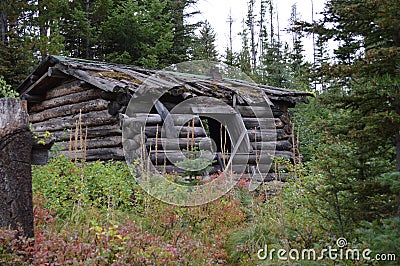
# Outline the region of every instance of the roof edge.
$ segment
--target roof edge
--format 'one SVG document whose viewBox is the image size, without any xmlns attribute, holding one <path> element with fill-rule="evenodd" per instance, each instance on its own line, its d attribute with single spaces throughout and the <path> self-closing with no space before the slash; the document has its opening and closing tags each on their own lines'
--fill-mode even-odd
<svg viewBox="0 0 400 266">
<path fill-rule="evenodd" d="M 16 88 L 16 90 L 20 95 L 24 93 L 24 91 L 32 85 L 35 81 L 35 76 L 39 78 L 45 74 L 48 70 L 48 68 L 60 62 L 61 56 L 57 56 L 49 55 L 43 59 L 32 73 Z"/>
</svg>

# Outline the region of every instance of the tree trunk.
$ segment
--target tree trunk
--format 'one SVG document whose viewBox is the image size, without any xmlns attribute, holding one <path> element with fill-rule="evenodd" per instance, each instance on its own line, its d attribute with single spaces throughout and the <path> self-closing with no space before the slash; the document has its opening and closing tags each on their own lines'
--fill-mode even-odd
<svg viewBox="0 0 400 266">
<path fill-rule="evenodd" d="M 1 41 L 3 45 L 5 45 L 7 40 L 6 37 L 7 29 L 8 27 L 7 12 L 4 8 L 4 6 L 2 6 L 2 9 L 0 14 L 0 18 L 1 36 Z"/>
<path fill-rule="evenodd" d="M 398 122 L 397 126 L 396 141 L 396 171 L 399 172 L 400 172 L 400 125 Z M 395 111 L 399 116 L 400 114 L 400 99 L 398 98 L 396 98 L 394 102 L 396 107 L 395 106 Z M 400 206 L 399 209 L 400 211 Z"/>
<path fill-rule="evenodd" d="M 31 167 L 31 159 L 32 135 L 29 129 L 29 125 L 26 102 L 15 99 L 0 99 L 0 227 L 10 227 L 14 229 L 22 227 L 24 236 L 33 237 L 34 233 L 33 222 L 32 188 Z"/>
</svg>

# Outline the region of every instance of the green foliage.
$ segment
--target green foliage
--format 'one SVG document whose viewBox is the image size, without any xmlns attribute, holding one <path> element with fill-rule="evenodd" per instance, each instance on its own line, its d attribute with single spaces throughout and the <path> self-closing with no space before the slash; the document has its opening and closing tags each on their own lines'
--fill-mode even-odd
<svg viewBox="0 0 400 266">
<path fill-rule="evenodd" d="M 117 62 L 123 58 L 124 63 L 138 64 L 152 68 L 164 66 L 168 52 L 171 47 L 173 38 L 172 31 L 172 25 L 169 20 L 171 18 L 165 12 L 166 3 L 155 0 L 140 3 L 136 1 L 125 1 L 121 4 L 116 6 L 111 12 L 107 20 L 102 24 L 101 31 L 102 33 L 100 37 L 104 40 L 104 49 L 105 54 L 112 54 L 114 58 L 118 59 Z M 130 59 L 129 63 L 126 59 Z"/>
<path fill-rule="evenodd" d="M 69 160 L 64 157 L 60 157 L 52 160 L 48 165 L 40 167 L 36 167 L 33 172 L 33 188 L 36 194 L 48 199 L 46 207 L 53 209 L 60 215 L 70 215 L 76 207 L 85 208 L 95 207 L 106 211 L 111 209 L 130 210 L 135 209 L 134 205 L 141 199 L 141 192 L 138 187 L 128 168 L 125 164 L 118 162 L 113 162 L 103 163 L 99 161 L 85 164 L 78 164 Z"/>
<path fill-rule="evenodd" d="M 225 240 L 231 228 L 243 225 L 245 218 L 242 206 L 232 193 L 210 204 L 199 207 L 188 208 L 169 205 L 142 194 L 138 188 L 129 181 L 133 179 L 124 163 L 111 162 L 106 164 L 99 162 L 77 164 L 59 157 L 46 166 L 33 168 L 35 231 L 35 240 L 26 239 L 18 236 L 18 232 L 5 229 L 0 230 L 0 263 L 7 265 L 33 265 L 51 263 L 64 265 L 68 264 L 81 265 L 170 265 L 182 264 L 207 265 L 226 264 L 227 258 L 224 248 Z"/>
<path fill-rule="evenodd" d="M 20 95 L 18 93 L 11 89 L 11 86 L 7 84 L 3 77 L 1 75 L 0 77 L 0 98 L 16 98 Z"/>
<path fill-rule="evenodd" d="M 186 170 L 185 171 L 184 175 L 187 175 L 191 177 L 201 176 L 207 174 L 212 169 L 212 165 L 214 161 L 205 158 L 201 158 L 201 157 L 205 151 L 201 150 L 196 146 L 194 148 L 188 151 L 185 151 L 186 155 L 185 159 L 181 161 L 176 163 L 176 167 L 177 166 L 181 168 Z"/>
<path fill-rule="evenodd" d="M 188 59 L 195 37 L 194 31 L 199 27 L 199 23 L 188 24 L 188 18 L 199 12 L 188 12 L 187 9 L 196 2 L 192 0 L 180 1 L 162 1 L 158 0 L 144 1 L 94 0 L 81 1 L 51 0 L 41 0 L 39 1 L 22 1 L 0 2 L 0 8 L 2 19 L 0 23 L 0 71 L 10 85 L 15 86 L 19 85 L 33 69 L 31 68 L 48 54 L 69 56 L 88 59 L 105 60 L 117 63 L 134 64 L 152 68 L 159 68 Z"/>
<path fill-rule="evenodd" d="M 48 131 L 44 132 L 46 133 L 40 134 L 39 134 L 35 132 L 33 132 L 33 138 L 35 139 L 36 143 L 42 145 L 46 145 L 46 140 L 47 140 L 51 137 L 51 133 Z"/>
<path fill-rule="evenodd" d="M 31 17 L 34 11 L 27 1 L 0 1 L 0 13 L 2 17 L 0 24 L 0 73 L 8 83 L 13 87 L 17 86 L 29 73 L 29 68 L 35 61 L 31 48 L 34 47 L 34 41 L 32 38 L 32 21 L 25 18 Z"/>
<path fill-rule="evenodd" d="M 400 145 L 396 150 L 396 143 L 399 139 L 400 111 L 398 107 L 400 97 L 398 64 L 400 43 L 396 41 L 396 26 L 399 22 L 392 19 L 396 12 L 390 9 L 400 1 L 390 0 L 379 3 L 375 1 L 341 1 L 331 0 L 326 3 L 326 7 L 321 20 L 312 24 L 301 22 L 296 23 L 308 33 L 316 35 L 319 44 L 325 43 L 329 40 L 339 41 L 338 46 L 335 50 L 335 60 L 328 61 L 322 56 L 323 46 L 312 75 L 323 89 L 311 106 L 300 109 L 298 122 L 303 126 L 303 149 L 308 168 L 319 178 L 319 184 L 310 191 L 314 196 L 318 211 L 325 221 L 334 221 L 331 229 L 335 234 L 355 237 L 354 230 L 366 222 L 372 223 L 398 215 L 399 193 L 392 189 L 392 185 L 388 185 L 388 173 L 396 171 L 396 154 L 399 159 Z"/>
<path fill-rule="evenodd" d="M 381 262 L 382 265 L 395 265 L 395 263 L 399 263 L 400 261 L 398 254 L 400 254 L 400 220 L 399 216 L 394 218 L 383 219 L 379 221 L 377 220 L 370 222 L 364 222 L 363 227 L 357 230 L 356 231 L 360 238 L 362 244 L 359 246 L 367 247 L 372 250 L 371 257 L 375 257 L 376 254 L 395 254 L 396 258 L 396 261 Z"/>
<path fill-rule="evenodd" d="M 192 59 L 195 60 L 205 60 L 218 61 L 218 52 L 217 52 L 215 43 L 216 41 L 216 35 L 211 25 L 208 21 L 205 21 L 201 29 L 200 30 L 200 36 L 197 37 L 194 41 L 193 49 L 192 54 Z"/>
<path fill-rule="evenodd" d="M 200 13 L 197 8 L 193 8 L 198 1 L 196 0 L 183 0 L 179 1 L 173 0 L 166 0 L 166 6 L 165 13 L 170 14 L 170 21 L 173 25 L 172 32 L 173 39 L 172 41 L 172 45 L 167 56 L 169 63 L 178 63 L 186 61 L 190 59 L 190 53 L 193 43 L 195 39 L 195 30 L 201 26 L 201 22 L 193 22 L 193 16 Z"/>
</svg>

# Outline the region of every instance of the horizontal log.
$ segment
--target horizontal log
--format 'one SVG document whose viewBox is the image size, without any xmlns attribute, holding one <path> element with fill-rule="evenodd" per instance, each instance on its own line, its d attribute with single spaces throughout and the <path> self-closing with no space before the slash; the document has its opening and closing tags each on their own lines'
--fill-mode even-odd
<svg viewBox="0 0 400 266">
<path fill-rule="evenodd" d="M 98 89 L 91 89 L 80 92 L 73 93 L 68 95 L 50 99 L 34 105 L 30 108 L 30 113 L 35 112 L 43 111 L 43 110 L 52 108 L 54 107 L 68 105 L 77 103 L 84 102 L 98 98 L 99 98 L 100 93 Z"/>
<path fill-rule="evenodd" d="M 122 132 L 119 126 L 119 125 L 116 124 L 112 125 L 105 125 L 90 127 L 88 127 L 88 133 L 87 137 L 90 138 L 95 138 L 111 136 L 121 136 Z M 66 130 L 55 131 L 51 132 L 50 137 L 58 141 L 65 141 L 70 139 L 70 130 L 72 129 L 64 129 Z M 35 131 L 36 134 L 37 132 L 40 136 L 41 135 L 45 133 L 44 131 Z M 75 130 L 75 126 L 73 129 Z"/>
<path fill-rule="evenodd" d="M 189 135 L 192 136 L 192 132 L 194 132 L 194 136 L 197 137 L 206 137 L 206 133 L 204 129 L 205 128 L 199 127 L 193 127 L 195 128 L 189 127 Z M 157 127 L 155 126 L 146 126 L 145 131 L 146 136 L 149 138 L 155 138 L 157 133 Z M 180 131 L 179 133 L 179 137 L 182 138 L 183 138 L 187 137 L 188 133 L 188 128 L 187 126 L 183 126 Z M 161 136 L 161 132 L 162 126 L 158 127 L 158 132 L 160 138 Z M 180 127 L 176 126 L 178 127 L 174 127 L 177 131 Z"/>
<path fill-rule="evenodd" d="M 234 158 L 234 164 L 239 165 L 255 165 L 259 164 L 266 165 L 272 165 L 273 158 L 277 157 L 289 159 L 292 159 L 292 153 L 290 152 L 281 151 L 275 152 L 271 151 L 271 153 L 265 152 L 261 154 L 236 154 Z M 171 161 L 179 162 L 185 159 L 184 154 L 177 152 L 168 151 L 164 152 L 165 151 L 160 151 L 156 153 L 155 151 L 151 151 L 149 158 L 154 165 L 157 163 L 157 165 L 164 165 L 164 159 L 167 164 L 171 164 Z M 226 162 L 227 164 L 230 158 L 230 155 L 226 155 Z M 273 169 L 273 165 L 269 169 Z M 216 160 L 216 157 L 213 159 Z"/>
<path fill-rule="evenodd" d="M 248 129 L 259 128 L 259 123 L 260 121 L 263 125 L 263 126 L 279 128 L 284 128 L 285 124 L 278 118 L 252 118 L 244 117 L 242 118 L 246 128 Z"/>
<path fill-rule="evenodd" d="M 247 174 L 248 178 L 254 177 L 252 178 L 260 182 L 260 178 L 262 174 L 264 181 L 268 181 L 279 180 L 285 181 L 289 174 L 285 173 L 281 173 L 277 174 L 272 172 L 269 172 L 265 173 L 261 172 L 261 175 L 257 172 L 253 173 L 252 172 L 249 168 L 250 167 L 246 167 L 243 174 Z M 186 171 L 178 167 L 173 165 L 168 164 L 166 165 L 154 165 L 156 170 L 160 173 L 173 173 L 182 174 Z M 219 171 L 223 171 L 219 165 L 213 165 L 213 169 L 210 170 L 210 173 L 216 173 Z"/>
<path fill-rule="evenodd" d="M 252 106 L 254 107 L 239 105 L 238 104 L 237 109 L 242 117 L 255 117 L 254 111 L 258 113 L 263 113 L 265 112 L 265 108 L 263 107 Z M 279 118 L 284 112 L 278 108 L 276 106 L 275 108 L 271 108 L 272 113 L 275 118 Z M 266 115 L 268 114 L 267 112 Z"/>
<path fill-rule="evenodd" d="M 193 119 L 195 123 L 195 126 L 200 126 L 200 118 L 197 116 L 182 114 L 176 115 L 175 114 L 171 115 L 171 119 L 172 118 L 175 125 L 183 125 L 188 123 L 189 121 L 191 126 Z M 146 126 L 151 126 L 160 125 L 164 122 L 159 114 L 144 114 L 139 113 L 134 116 L 135 117 L 139 117 L 144 119 L 147 115 Z M 131 119 L 133 121 L 136 119 L 134 118 L 128 118 L 124 120 L 124 124 L 125 122 L 128 126 Z"/>
<path fill-rule="evenodd" d="M 123 125 L 128 127 L 132 126 L 136 126 L 136 124 L 139 117 L 140 121 L 144 121 L 146 118 L 146 125 L 150 126 L 154 126 L 158 124 L 162 124 L 162 119 L 160 115 L 158 114 L 137 113 L 130 117 L 129 117 L 123 120 Z"/>
<path fill-rule="evenodd" d="M 164 139 L 160 138 L 156 140 L 156 138 L 147 138 L 146 145 L 147 149 L 151 147 L 152 150 L 155 150 L 156 143 L 157 143 L 157 148 L 160 150 L 165 149 L 170 150 L 168 149 L 175 148 L 177 144 L 179 146 L 178 147 L 182 149 L 186 149 L 188 142 L 190 147 L 192 139 L 183 138 L 173 139 Z M 211 142 L 210 138 L 204 137 L 194 138 L 195 145 L 196 144 L 200 145 L 200 150 L 201 148 L 202 147 L 208 147 L 212 143 Z"/>
<path fill-rule="evenodd" d="M 29 117 L 29 122 L 34 123 L 41 122 L 50 119 L 65 116 L 77 114 L 81 111 L 83 113 L 94 111 L 99 111 L 106 110 L 108 102 L 104 100 L 100 99 L 96 99 L 90 101 L 74 104 L 57 107 L 47 109 L 38 113 L 31 114 Z"/>
<path fill-rule="evenodd" d="M 112 160 L 110 159 L 119 160 L 124 160 L 124 156 L 123 151 L 121 148 L 101 148 L 97 149 L 90 149 L 86 150 L 86 161 L 103 160 Z M 69 151 L 59 151 L 59 154 L 61 154 L 72 159 L 83 159 L 84 157 L 84 152 L 80 151 L 69 153 Z"/>
<path fill-rule="evenodd" d="M 249 172 L 253 174 L 262 173 L 273 173 L 277 171 L 279 171 L 281 172 L 286 170 L 287 169 L 286 165 L 282 164 L 278 165 L 275 165 L 275 163 L 269 161 L 268 164 L 252 164 L 249 168 Z"/>
<path fill-rule="evenodd" d="M 73 81 L 71 82 L 65 83 L 58 86 L 54 88 L 48 89 L 45 96 L 45 100 L 47 100 L 60 97 L 74 93 L 81 92 L 89 89 L 83 86 L 86 82 L 78 81 Z"/>
<path fill-rule="evenodd" d="M 266 141 L 285 140 L 290 140 L 291 136 L 293 135 L 289 135 L 282 129 L 276 129 L 275 131 L 275 135 L 273 130 L 256 130 L 252 129 L 250 130 L 246 130 L 248 131 L 248 135 L 251 142 Z"/>
<path fill-rule="evenodd" d="M 261 172 L 266 172 L 266 168 L 270 169 L 270 171 L 273 171 L 274 167 L 272 164 L 273 163 L 273 159 L 277 157 L 287 159 L 293 160 L 293 154 L 292 152 L 284 151 L 264 151 L 263 153 L 259 153 L 255 154 L 256 153 L 246 154 L 236 154 L 234 158 L 234 163 L 239 165 L 242 164 L 255 165 L 253 166 L 259 165 Z M 230 155 L 226 155 L 226 162 L 228 162 L 230 158 Z"/>
<path fill-rule="evenodd" d="M 259 153 L 255 154 L 256 153 L 246 154 L 235 154 L 234 160 L 233 163 L 236 164 L 245 164 L 256 165 L 257 163 L 262 164 L 267 164 L 272 162 L 273 156 L 274 151 L 264 151 L 263 153 Z M 230 155 L 226 155 L 226 161 L 227 163 L 230 159 Z"/>
<path fill-rule="evenodd" d="M 86 142 L 86 149 L 106 148 L 107 147 L 118 147 L 122 148 L 122 136 L 113 136 L 109 137 L 101 138 L 87 139 Z M 54 145 L 58 148 L 57 149 L 63 150 L 67 150 L 71 147 L 73 149 L 75 148 L 75 144 L 74 135 L 71 143 L 68 139 L 68 141 L 57 142 L 56 141 Z M 78 145 L 77 149 L 80 149 L 80 140 L 78 139 L 77 145 Z"/>
<path fill-rule="evenodd" d="M 164 159 L 167 165 L 168 164 L 173 164 L 170 162 L 174 161 L 175 162 L 179 162 L 185 159 L 186 157 L 183 153 L 172 151 L 160 151 L 156 153 L 155 151 L 151 151 L 149 155 L 151 157 L 149 157 L 151 161 L 154 165 L 164 165 Z M 214 159 L 216 160 L 216 156 Z"/>
<path fill-rule="evenodd" d="M 63 117 L 51 119 L 46 121 L 33 124 L 32 127 L 33 131 L 50 131 L 48 132 L 59 131 L 68 128 L 76 128 L 76 122 L 79 118 L 79 115 L 74 115 L 72 116 Z M 118 118 L 109 115 L 107 110 L 102 111 L 93 112 L 82 114 L 82 127 L 98 126 L 103 125 L 107 125 L 117 123 Z"/>
<path fill-rule="evenodd" d="M 174 173 L 181 175 L 185 172 L 185 170 L 173 165 L 158 165 L 154 167 L 160 174 L 165 173 L 169 173 L 167 174 Z M 214 165 L 212 169 L 208 172 L 211 174 L 212 173 L 216 173 L 219 171 L 221 171 L 221 169 L 218 165 Z"/>
<path fill-rule="evenodd" d="M 280 140 L 282 141 L 270 142 L 251 142 L 251 146 L 252 146 L 254 150 L 267 149 L 271 149 L 275 148 L 275 150 L 280 151 L 291 151 L 292 147 L 292 143 L 290 141 L 286 140 Z"/>
</svg>

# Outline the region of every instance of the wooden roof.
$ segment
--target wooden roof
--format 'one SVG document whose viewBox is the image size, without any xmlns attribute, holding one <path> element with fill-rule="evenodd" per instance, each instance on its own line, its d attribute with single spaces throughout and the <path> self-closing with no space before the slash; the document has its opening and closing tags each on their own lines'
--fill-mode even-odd
<svg viewBox="0 0 400 266">
<path fill-rule="evenodd" d="M 250 95 L 255 93 L 267 96 L 266 100 L 272 104 L 272 101 L 282 101 L 294 104 L 298 102 L 308 103 L 307 96 L 312 96 L 312 93 L 278 88 L 240 80 L 224 78 L 216 79 L 210 76 L 185 74 L 166 70 L 160 71 L 146 69 L 134 66 L 116 64 L 58 56 L 47 56 L 40 64 L 16 90 L 23 96 L 29 96 L 42 95 L 45 91 L 53 86 L 58 85 L 61 79 L 70 78 L 75 78 L 85 82 L 107 92 L 127 92 L 134 93 L 143 82 L 150 77 L 157 82 L 170 88 L 181 88 L 196 95 L 217 97 L 218 98 L 231 98 L 235 95 Z M 247 101 L 249 99 L 238 99 Z"/>
</svg>

